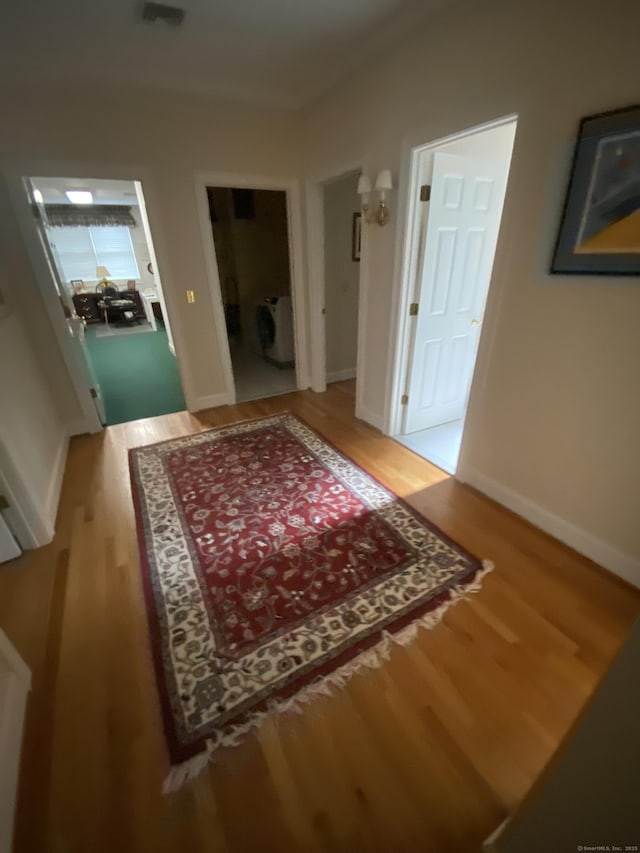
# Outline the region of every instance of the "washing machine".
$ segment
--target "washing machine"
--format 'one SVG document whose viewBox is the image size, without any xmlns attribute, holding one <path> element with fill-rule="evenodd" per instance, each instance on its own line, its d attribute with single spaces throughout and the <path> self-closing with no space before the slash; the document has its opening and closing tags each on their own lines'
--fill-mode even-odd
<svg viewBox="0 0 640 853">
<path fill-rule="evenodd" d="M 260 352 L 264 358 L 279 367 L 289 367 L 294 365 L 295 359 L 294 337 L 292 303 L 289 296 L 272 296 L 259 303 L 256 309 L 256 331 Z"/>
</svg>

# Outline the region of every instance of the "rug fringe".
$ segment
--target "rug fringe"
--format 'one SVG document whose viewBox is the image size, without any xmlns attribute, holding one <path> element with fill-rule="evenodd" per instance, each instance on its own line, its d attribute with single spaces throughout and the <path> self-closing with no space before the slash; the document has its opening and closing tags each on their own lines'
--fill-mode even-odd
<svg viewBox="0 0 640 853">
<path fill-rule="evenodd" d="M 320 680 L 305 687 L 293 697 L 283 700 L 272 700 L 265 711 L 252 714 L 244 723 L 233 727 L 231 731 L 224 734 L 215 743 L 208 741 L 206 750 L 178 765 L 173 766 L 163 785 L 163 793 L 167 795 L 177 791 L 200 774 L 214 758 L 214 754 L 219 748 L 239 745 L 247 733 L 261 725 L 267 718 L 287 712 L 303 713 L 306 705 L 321 696 L 332 697 L 336 688 L 344 686 L 355 674 L 364 669 L 376 669 L 389 659 L 393 645 L 408 646 L 415 640 L 420 629 L 432 629 L 437 625 L 450 607 L 470 595 L 480 591 L 484 577 L 494 569 L 494 562 L 485 559 L 471 583 L 461 589 L 452 589 L 448 599 L 434 610 L 417 619 L 398 632 L 392 633 L 385 631 L 379 643 L 354 658 Z"/>
</svg>

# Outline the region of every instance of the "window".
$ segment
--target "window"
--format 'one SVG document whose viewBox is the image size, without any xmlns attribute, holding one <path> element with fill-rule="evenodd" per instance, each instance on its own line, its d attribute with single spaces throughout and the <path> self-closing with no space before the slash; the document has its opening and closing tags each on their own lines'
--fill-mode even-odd
<svg viewBox="0 0 640 853">
<path fill-rule="evenodd" d="M 96 280 L 96 267 L 102 265 L 106 267 L 112 279 L 138 279 L 139 273 L 129 228 L 125 226 L 94 226 L 90 227 L 56 227 L 49 230 L 50 239 L 63 280 L 69 281 L 73 279 Z"/>
</svg>

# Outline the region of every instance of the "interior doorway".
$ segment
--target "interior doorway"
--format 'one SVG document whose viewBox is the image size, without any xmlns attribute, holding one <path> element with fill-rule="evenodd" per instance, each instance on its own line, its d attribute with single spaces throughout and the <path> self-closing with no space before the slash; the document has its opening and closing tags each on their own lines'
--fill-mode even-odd
<svg viewBox="0 0 640 853">
<path fill-rule="evenodd" d="M 413 150 L 410 189 L 413 215 L 405 251 L 409 303 L 401 324 L 399 353 L 403 391 L 396 419 L 395 439 L 448 472 L 455 474 L 462 441 L 465 418 L 494 260 L 516 130 L 516 118 L 511 119 Z"/>
<path fill-rule="evenodd" d="M 102 425 L 112 425 L 186 409 L 169 316 L 163 292 L 141 184 L 137 181 L 33 176 L 26 181 L 29 197 L 37 214 L 36 223 L 41 247 L 48 265 L 50 286 L 54 291 L 73 339 L 78 363 L 87 381 Z"/>
<path fill-rule="evenodd" d="M 206 193 L 210 230 L 209 243 L 212 237 L 236 401 L 241 402 L 287 393 L 297 388 L 296 367 L 296 345 L 292 280 L 292 262 L 289 235 L 288 199 L 286 190 L 224 186 L 206 184 Z"/>
<path fill-rule="evenodd" d="M 359 170 L 337 177 L 323 184 L 322 190 L 324 237 L 323 246 L 325 355 L 326 383 L 357 379 L 359 293 L 360 266 L 361 200 L 357 193 Z"/>
</svg>

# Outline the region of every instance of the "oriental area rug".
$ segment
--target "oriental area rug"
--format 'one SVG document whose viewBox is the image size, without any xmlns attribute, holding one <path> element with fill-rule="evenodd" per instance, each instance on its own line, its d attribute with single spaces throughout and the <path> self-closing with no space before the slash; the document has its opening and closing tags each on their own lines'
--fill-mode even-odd
<svg viewBox="0 0 640 853">
<path fill-rule="evenodd" d="M 268 714 L 299 708 L 315 696 L 343 684 L 358 668 L 378 666 L 388 656 L 392 642 L 410 643 L 419 627 L 433 627 L 456 599 L 479 588 L 480 574 L 491 567 L 471 556 L 296 417 L 285 413 L 130 450 L 130 469 L 152 650 L 172 768 L 164 791 L 175 790 L 205 767 L 218 747 L 236 744 Z"/>
</svg>

